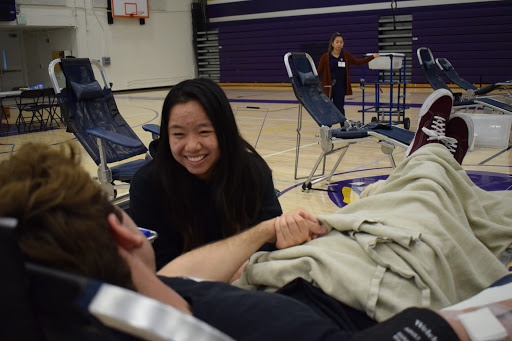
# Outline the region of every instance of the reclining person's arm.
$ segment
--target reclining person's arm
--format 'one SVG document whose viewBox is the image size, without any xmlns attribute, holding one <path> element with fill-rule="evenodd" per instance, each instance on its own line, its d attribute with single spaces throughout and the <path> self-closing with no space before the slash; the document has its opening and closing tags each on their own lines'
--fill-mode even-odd
<svg viewBox="0 0 512 341">
<path fill-rule="evenodd" d="M 320 225 L 317 219 L 307 212 L 299 210 L 261 223 L 248 230 L 226 239 L 196 249 L 182 255 L 165 266 L 157 274 L 169 277 L 178 277 L 182 276 L 195 277 L 207 280 L 229 281 L 244 262 L 266 242 L 275 242 L 280 249 L 301 244 L 309 240 L 313 239 L 326 232 L 325 228 Z"/>
</svg>

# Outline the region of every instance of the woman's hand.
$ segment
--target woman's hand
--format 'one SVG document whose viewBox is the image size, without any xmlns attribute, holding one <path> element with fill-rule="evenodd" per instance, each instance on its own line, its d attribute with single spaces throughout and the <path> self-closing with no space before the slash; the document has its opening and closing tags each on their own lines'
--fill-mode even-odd
<svg viewBox="0 0 512 341">
<path fill-rule="evenodd" d="M 308 212 L 302 209 L 299 209 L 283 215 L 274 219 L 274 225 L 276 236 L 276 248 L 281 249 L 299 245 L 303 243 L 317 238 L 327 232 L 326 228 L 320 225 L 318 219 Z"/>
</svg>

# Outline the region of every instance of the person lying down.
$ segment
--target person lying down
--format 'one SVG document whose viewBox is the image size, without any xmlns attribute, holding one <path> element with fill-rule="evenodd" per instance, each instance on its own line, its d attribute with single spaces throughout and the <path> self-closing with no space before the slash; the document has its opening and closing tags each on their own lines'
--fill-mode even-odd
<svg viewBox="0 0 512 341">
<path fill-rule="evenodd" d="M 245 289 L 273 292 L 298 277 L 317 286 L 330 296 L 366 314 L 377 321 L 382 321 L 411 306 L 439 309 L 456 303 L 474 295 L 508 273 L 498 258 L 512 243 L 512 191 L 486 192 L 475 185 L 460 165 L 469 147 L 473 133 L 472 122 L 464 116 L 450 115 L 453 97 L 449 91 L 439 90 L 428 97 L 420 112 L 418 130 L 405 158 L 389 177 L 367 196 L 349 204 L 332 214 L 318 216 L 319 221 L 330 231 L 327 235 L 299 246 L 270 253 L 257 253 L 251 257 L 239 280 L 233 284 Z"/>
<path fill-rule="evenodd" d="M 460 319 L 469 310 L 479 309 L 483 304 L 491 310 L 491 317 L 506 329 L 506 333 L 512 333 L 512 322 L 507 318 L 512 307 L 511 289 L 507 287 L 509 298 L 503 296 L 501 301 L 483 302 L 447 311 L 438 311 L 422 308 L 407 308 L 384 322 L 378 323 L 363 313 L 325 294 L 321 289 L 298 277 L 274 293 L 243 290 L 223 282 L 228 282 L 243 262 L 265 242 L 273 242 L 284 251 L 307 246 L 329 236 L 319 237 L 327 232 L 317 219 L 306 212 L 299 210 L 262 223 L 237 235 L 186 253 L 170 263 L 156 277 L 154 253 L 150 243 L 138 229 L 128 215 L 112 205 L 101 189 L 79 165 L 77 154 L 73 149 L 57 151 L 42 145 L 26 144 L 11 159 L 0 164 L 0 216 L 16 218 L 19 222 L 16 231 L 17 240 L 24 255 L 29 261 L 85 276 L 130 289 L 198 318 L 237 340 L 393 340 L 404 335 L 417 335 L 439 340 L 469 340 Z M 399 300 L 401 292 L 397 291 L 395 297 Z M 189 277 L 203 278 L 199 282 Z"/>
<path fill-rule="evenodd" d="M 475 188 L 460 166 L 469 134 L 467 123 L 457 117 L 439 117 L 429 110 L 423 116 L 429 122 L 447 119 L 447 127 L 430 131 L 431 126 L 425 123 L 428 133 L 419 133 L 406 159 L 391 175 L 389 180 L 371 195 L 342 210 L 346 218 L 337 213 L 317 218 L 301 209 L 261 223 L 237 235 L 191 251 L 177 258 L 155 275 L 155 256 L 151 245 L 126 213 L 113 206 L 101 189 L 80 166 L 78 152 L 68 144 L 59 151 L 43 145 L 26 144 L 9 160 L 0 163 L 0 216 L 16 218 L 19 222 L 16 233 L 21 250 L 28 260 L 131 289 L 200 319 L 238 340 L 393 340 L 408 332 L 437 340 L 468 340 L 468 334 L 459 317 L 475 307 L 454 308 L 448 311 L 437 309 L 466 298 L 482 290 L 499 278 L 507 279 L 507 272 L 495 257 L 510 245 L 510 193 L 484 193 Z M 478 302 L 476 310 L 483 306 L 490 308 L 490 318 L 512 336 L 511 306 L 512 297 L 503 296 L 501 302 Z M 249 256 L 252 261 L 243 272 L 236 285 L 278 292 L 270 293 L 259 290 L 243 290 L 227 283 Z M 281 250 L 253 255 L 265 242 L 273 242 Z M 387 197 L 388 210 L 377 205 L 380 195 Z M 328 256 L 315 255 L 322 244 Z M 302 250 L 313 250 L 309 261 Z M 271 278 L 262 271 L 266 268 L 277 278 Z M 372 215 L 364 216 L 368 205 L 372 208 Z M 205 279 L 199 282 L 190 277 Z M 450 133 L 455 126 L 457 134 Z M 387 195 L 392 194 L 393 204 Z"/>
</svg>

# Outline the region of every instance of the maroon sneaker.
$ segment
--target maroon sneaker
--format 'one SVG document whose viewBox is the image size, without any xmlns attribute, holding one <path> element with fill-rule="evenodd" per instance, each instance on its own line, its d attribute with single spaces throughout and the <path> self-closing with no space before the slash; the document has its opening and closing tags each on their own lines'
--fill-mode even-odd
<svg viewBox="0 0 512 341">
<path fill-rule="evenodd" d="M 459 164 L 462 164 L 464 158 L 473 141 L 474 135 L 474 129 L 472 119 L 465 114 L 456 114 L 451 116 L 447 124 L 445 133 L 448 138 L 440 142 L 445 145 L 452 154 Z"/>
<path fill-rule="evenodd" d="M 445 89 L 439 89 L 429 95 L 420 109 L 418 127 L 414 138 L 412 142 L 409 146 L 404 156 L 407 157 L 413 153 L 422 146 L 429 143 L 437 143 L 441 141 L 445 138 L 445 128 L 451 113 L 453 102 L 453 96 L 451 92 Z"/>
</svg>

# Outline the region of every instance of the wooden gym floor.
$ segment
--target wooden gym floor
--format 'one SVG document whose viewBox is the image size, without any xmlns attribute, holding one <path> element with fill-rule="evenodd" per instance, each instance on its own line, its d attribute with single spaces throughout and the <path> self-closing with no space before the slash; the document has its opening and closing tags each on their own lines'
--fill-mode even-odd
<svg viewBox="0 0 512 341">
<path fill-rule="evenodd" d="M 303 207 L 316 214 L 333 212 L 339 207 L 333 202 L 337 200 L 339 206 L 357 199 L 358 192 L 365 186 L 365 179 L 388 175 L 392 170 L 388 157 L 382 152 L 379 144 L 371 140 L 357 143 L 350 147 L 331 182 L 334 183 L 343 181 L 343 186 L 350 187 L 342 202 L 333 197 L 333 193 L 323 190 L 328 189 L 328 184 L 324 182 L 312 186 L 319 189 L 303 192 L 301 186 L 304 180 L 295 180 L 294 171 L 296 151 L 298 104 L 291 88 L 287 86 L 231 86 L 223 86 L 232 105 L 242 135 L 253 145 L 257 143 L 256 148 L 269 165 L 273 172 L 275 186 L 281 193 L 279 199 L 285 212 L 298 207 Z M 487 188 L 512 190 L 512 155 L 509 138 L 508 149 L 484 148 L 476 148 L 468 153 L 463 165 L 466 170 L 475 174 L 475 183 L 480 182 Z M 159 90 L 116 93 L 115 98 L 122 115 L 147 146 L 151 140 L 151 134 L 142 130 L 141 125 L 148 123 L 160 124 L 160 113 L 164 98 L 169 89 Z M 67 140 L 79 145 L 74 136 L 63 128 L 20 135 L 0 133 L 0 161 L 9 158 L 12 152 L 16 153 L 20 146 L 29 141 L 45 142 L 51 149 Z M 320 152 L 320 147 L 317 143 L 319 128 L 306 111 L 303 111 L 302 136 L 299 161 L 298 177 L 308 176 Z M 433 91 L 429 88 L 415 87 L 411 86 L 407 90 L 406 102 L 411 106 L 405 114 L 411 121 L 411 131 L 416 131 L 419 108 L 427 96 Z M 346 97 L 346 111 L 348 120 L 362 121 L 361 113 L 362 91 L 354 86 L 354 95 Z M 83 154 L 83 165 L 93 176 L 96 172 L 96 166 L 82 148 Z M 397 164 L 401 162 L 405 150 L 398 147 L 393 154 Z M 333 166 L 338 154 L 327 157 L 327 171 Z M 14 122 L 17 115 L 16 110 L 11 110 L 10 123 Z M 365 116 L 366 123 L 371 119 L 372 113 Z M 386 101 L 386 88 L 381 97 Z M 367 100 L 374 98 L 367 93 Z"/>
</svg>

